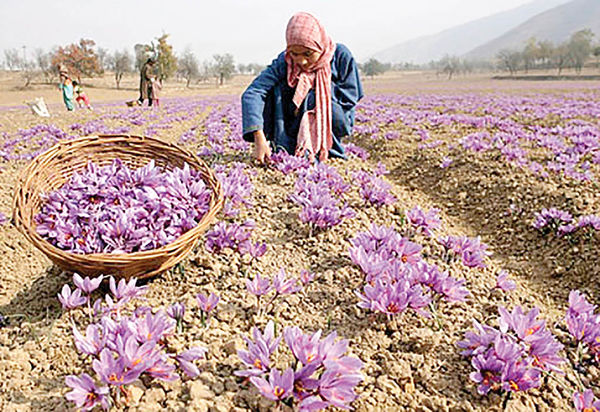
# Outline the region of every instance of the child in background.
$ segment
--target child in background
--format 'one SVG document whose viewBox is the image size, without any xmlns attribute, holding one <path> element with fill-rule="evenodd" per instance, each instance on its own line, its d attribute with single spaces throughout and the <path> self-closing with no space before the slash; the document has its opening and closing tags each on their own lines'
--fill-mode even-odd
<svg viewBox="0 0 600 412">
<path fill-rule="evenodd" d="M 162 87 L 161 83 L 155 78 L 151 78 L 151 88 L 152 92 L 151 101 L 151 105 L 154 106 L 159 107 L 159 92 L 161 91 Z"/>
<path fill-rule="evenodd" d="M 71 80 L 68 75 L 68 72 L 64 69 L 59 70 L 60 78 L 60 83 L 59 88 L 62 92 L 63 100 L 68 111 L 74 111 L 74 104 L 73 99 L 74 95 L 73 90 L 73 84 Z"/>
<path fill-rule="evenodd" d="M 82 89 L 80 84 L 76 81 L 71 82 L 73 83 L 74 92 L 76 96 L 75 100 L 78 104 L 79 108 L 83 108 L 84 104 L 87 109 L 92 110 L 92 109 L 89 98 L 86 94 Z"/>
</svg>

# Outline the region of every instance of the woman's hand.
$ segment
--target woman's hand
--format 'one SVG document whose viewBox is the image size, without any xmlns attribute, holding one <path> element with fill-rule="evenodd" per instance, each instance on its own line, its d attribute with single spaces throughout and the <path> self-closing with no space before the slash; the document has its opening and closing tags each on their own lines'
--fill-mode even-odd
<svg viewBox="0 0 600 412">
<path fill-rule="evenodd" d="M 263 131 L 259 130 L 254 133 L 254 156 L 256 160 L 260 163 L 266 163 L 270 161 L 271 151 L 271 147 L 267 141 Z"/>
</svg>

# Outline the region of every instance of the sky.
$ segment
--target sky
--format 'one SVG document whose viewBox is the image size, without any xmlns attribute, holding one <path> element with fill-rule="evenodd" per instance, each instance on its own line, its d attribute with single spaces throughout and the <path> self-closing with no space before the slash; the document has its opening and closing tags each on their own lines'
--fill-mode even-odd
<svg viewBox="0 0 600 412">
<path fill-rule="evenodd" d="M 133 54 L 133 46 L 138 43 L 148 43 L 167 32 L 176 53 L 182 54 L 188 47 L 201 62 L 211 60 L 214 54 L 231 53 L 237 63 L 252 63 L 267 64 L 285 48 L 285 27 L 291 15 L 298 11 L 307 11 L 319 18 L 334 41 L 347 45 L 359 62 L 367 60 L 372 54 L 401 42 L 421 36 L 435 33 L 466 22 L 520 6 L 532 0 L 312 0 L 298 1 L 276 0 L 57 0 L 0 0 L 0 50 L 17 48 L 31 58 L 38 47 L 48 51 L 53 47 L 78 42 L 81 37 L 94 40 L 98 46 L 112 51 L 127 49 Z"/>
</svg>

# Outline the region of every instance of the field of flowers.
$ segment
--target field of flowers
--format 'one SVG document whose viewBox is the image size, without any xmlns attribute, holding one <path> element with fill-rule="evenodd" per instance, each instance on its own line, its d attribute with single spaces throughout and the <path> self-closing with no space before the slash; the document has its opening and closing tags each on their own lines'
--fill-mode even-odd
<svg viewBox="0 0 600 412">
<path fill-rule="evenodd" d="M 136 411 L 172 411 L 318 410 L 338 407 L 359 410 L 475 411 L 598 410 L 600 391 L 600 317 L 597 313 L 600 239 L 600 86 L 590 83 L 519 84 L 515 83 L 431 83 L 431 88 L 403 90 L 384 82 L 373 84 L 358 109 L 355 133 L 347 139 L 348 161 L 334 160 L 314 166 L 296 158 L 276 154 L 267 168 L 253 163 L 248 144 L 242 140 L 239 96 L 203 96 L 163 99 L 161 108 L 128 108 L 120 103 L 95 105 L 95 110 L 64 113 L 56 106 L 50 119 L 36 118 L 23 107 L 0 107 L 0 411 L 56 411 L 83 407 Z M 182 145 L 202 157 L 216 172 L 225 189 L 226 205 L 193 253 L 173 269 L 149 281 L 121 281 L 108 277 L 90 279 L 61 271 L 26 241 L 10 222 L 13 189 L 22 167 L 57 141 L 90 134 L 125 134 L 152 136 Z M 151 165 L 137 171 L 123 170 L 119 164 L 101 170 L 92 164 L 63 191 L 49 196 L 49 205 L 40 216 L 38 232 L 56 245 L 83 254 L 92 250 L 127 251 L 154 247 L 191 227 L 206 195 L 187 170 L 162 174 Z M 117 223 L 92 225 L 89 219 L 108 210 L 98 204 L 102 197 L 119 208 Z M 77 210 L 61 221 L 62 200 L 77 203 Z M 118 192 L 124 184 L 135 188 L 129 193 Z M 142 210 L 148 204 L 156 213 Z"/>
</svg>

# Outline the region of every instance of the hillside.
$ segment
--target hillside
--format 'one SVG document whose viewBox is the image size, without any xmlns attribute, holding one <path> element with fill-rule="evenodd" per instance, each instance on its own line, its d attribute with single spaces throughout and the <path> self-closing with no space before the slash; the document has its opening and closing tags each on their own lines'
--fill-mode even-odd
<svg viewBox="0 0 600 412">
<path fill-rule="evenodd" d="M 536 0 L 519 7 L 504 12 L 498 13 L 457 26 L 451 28 L 430 36 L 425 36 L 406 41 L 384 50 L 375 53 L 372 57 L 384 62 L 396 63 L 401 62 L 411 62 L 420 64 L 439 59 L 446 54 L 455 55 L 462 55 L 482 44 L 494 39 L 542 12 L 564 3 L 567 0 Z"/>
<path fill-rule="evenodd" d="M 465 57 L 479 60 L 493 58 L 501 49 L 521 49 L 529 38 L 534 37 L 541 40 L 550 40 L 555 43 L 559 43 L 568 39 L 571 34 L 585 28 L 591 29 L 596 35 L 600 35 L 600 0 L 574 0 L 568 3 L 558 6 L 537 15 L 495 39 L 478 46 L 466 54 Z"/>
</svg>

